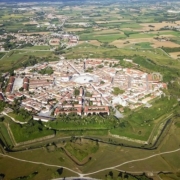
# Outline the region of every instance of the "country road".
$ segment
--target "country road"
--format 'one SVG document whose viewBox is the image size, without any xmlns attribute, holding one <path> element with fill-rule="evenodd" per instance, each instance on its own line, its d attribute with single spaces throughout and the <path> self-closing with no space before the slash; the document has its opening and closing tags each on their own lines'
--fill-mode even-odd
<svg viewBox="0 0 180 180">
<path fill-rule="evenodd" d="M 1 156 L 13 159 L 18 161 L 25 162 L 33 164 L 43 165 L 51 167 L 63 168 L 72 172 L 78 175 L 82 178 L 83 177 L 98 173 L 106 170 L 110 170 L 114 169 L 118 170 L 116 168 L 123 166 L 123 165 L 135 162 L 147 160 L 151 158 L 156 157 L 162 155 L 174 153 L 180 151 L 180 148 L 178 148 L 178 149 L 170 151 L 158 153 L 147 157 L 133 160 L 124 162 L 115 166 L 110 167 L 101 169 L 101 170 L 96 171 L 89 173 L 83 174 L 66 167 L 62 166 L 49 164 L 41 162 L 38 162 L 26 160 L 17 158 L 7 155 L 0 153 L 0 157 Z"/>
</svg>

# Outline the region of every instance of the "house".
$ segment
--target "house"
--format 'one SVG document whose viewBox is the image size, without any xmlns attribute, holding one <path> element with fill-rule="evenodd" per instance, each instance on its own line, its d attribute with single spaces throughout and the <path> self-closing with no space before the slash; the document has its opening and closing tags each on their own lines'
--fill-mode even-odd
<svg viewBox="0 0 180 180">
<path fill-rule="evenodd" d="M 107 106 L 85 106 L 84 111 L 84 115 L 88 115 L 91 114 L 92 115 L 93 114 L 97 114 L 104 113 L 109 115 L 109 107 Z"/>
<path fill-rule="evenodd" d="M 51 121 L 56 119 L 52 117 L 36 116 L 33 116 L 33 120 L 46 122 Z"/>
</svg>

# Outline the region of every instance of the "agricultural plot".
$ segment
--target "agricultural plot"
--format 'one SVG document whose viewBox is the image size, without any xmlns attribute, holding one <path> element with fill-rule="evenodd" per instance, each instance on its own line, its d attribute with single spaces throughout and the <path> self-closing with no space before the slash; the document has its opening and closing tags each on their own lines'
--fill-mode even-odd
<svg viewBox="0 0 180 180">
<path fill-rule="evenodd" d="M 81 34 L 80 36 L 80 40 L 87 41 L 92 40 L 96 40 L 103 43 L 103 42 L 107 42 L 108 43 L 118 39 L 124 38 L 127 37 L 123 34 L 107 34 L 99 35 L 96 33 L 97 34 L 93 33 L 91 34 Z"/>
<path fill-rule="evenodd" d="M 30 47 L 23 48 L 25 49 L 38 50 L 50 50 L 50 47 L 48 46 L 34 46 Z"/>
<path fill-rule="evenodd" d="M 180 58 L 180 52 L 175 52 L 173 53 L 169 53 L 169 54 L 172 58 L 176 59 Z"/>
<path fill-rule="evenodd" d="M 0 60 L 0 70 L 5 71 L 10 69 L 13 68 L 21 66 L 21 64 L 27 62 L 27 61 L 31 55 L 32 56 L 39 57 L 39 58 L 51 56 L 52 58 L 53 53 L 50 51 L 38 51 L 34 50 L 34 51 L 32 50 L 28 51 L 30 50 L 25 51 L 27 50 L 21 51 L 23 50 L 13 50 L 9 52 Z"/>
<path fill-rule="evenodd" d="M 164 26 L 175 27 L 179 24 L 179 21 L 175 21 L 175 23 L 173 22 L 168 22 L 154 23 L 143 23 L 139 24 L 141 25 L 143 30 L 147 31 L 152 30 L 156 31 L 161 30 L 159 29 L 166 27 Z"/>
<path fill-rule="evenodd" d="M 159 65 L 165 65 L 177 68 L 179 67 L 179 62 L 177 61 L 172 61 L 172 60 L 164 51 L 157 49 L 142 49 L 144 50 L 138 49 L 140 50 L 132 49 L 128 49 L 120 48 L 122 49 L 113 48 L 109 49 L 104 47 L 100 47 L 94 46 L 86 43 L 75 47 L 67 51 L 65 56 L 69 59 L 84 58 L 88 57 L 95 58 L 114 58 L 119 60 L 121 56 L 133 58 L 135 54 L 136 55 L 141 56 L 152 60 Z"/>
</svg>

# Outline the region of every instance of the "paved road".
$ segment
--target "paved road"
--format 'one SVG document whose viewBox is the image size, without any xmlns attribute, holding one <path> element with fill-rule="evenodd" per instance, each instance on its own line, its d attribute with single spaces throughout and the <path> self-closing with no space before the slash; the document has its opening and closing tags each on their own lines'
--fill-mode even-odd
<svg viewBox="0 0 180 180">
<path fill-rule="evenodd" d="M 82 178 L 86 176 L 90 176 L 90 175 L 94 174 L 107 170 L 117 169 L 117 168 L 130 163 L 142 161 L 150 159 L 154 157 L 156 157 L 162 155 L 174 153 L 180 151 L 180 148 L 176 149 L 171 151 L 163 152 L 155 154 L 152 155 L 147 157 L 133 160 L 124 162 L 118 165 L 102 169 L 94 172 L 83 174 L 66 167 L 57 165 L 47 164 L 47 163 L 31 161 L 17 158 L 1 153 L 0 152 L 0 156 L 1 156 L 13 159 L 18 161 L 25 162 L 33 164 L 49 166 L 50 167 L 54 167 L 63 168 L 72 172 L 78 175 L 79 175 L 80 178 Z"/>
</svg>

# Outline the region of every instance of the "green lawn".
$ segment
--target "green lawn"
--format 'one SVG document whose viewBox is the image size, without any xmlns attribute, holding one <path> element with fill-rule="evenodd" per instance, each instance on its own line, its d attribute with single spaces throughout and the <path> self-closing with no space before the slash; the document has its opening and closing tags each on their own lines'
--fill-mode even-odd
<svg viewBox="0 0 180 180">
<path fill-rule="evenodd" d="M 87 34 L 83 33 L 85 34 L 80 34 L 80 40 L 85 40 L 83 41 L 87 40 L 85 41 L 92 40 L 97 40 L 101 42 L 105 42 L 109 43 L 115 40 L 121 39 L 126 37 L 125 35 L 120 33 L 118 34 L 112 34 L 114 33 L 108 34 L 98 35 L 94 33 L 85 33 Z"/>
<path fill-rule="evenodd" d="M 147 140 L 152 130 L 156 124 L 156 120 L 160 117 L 164 115 L 168 112 L 172 111 L 174 107 L 172 106 L 175 105 L 177 103 L 176 99 L 172 99 L 168 100 L 169 99 L 166 97 L 159 99 L 154 102 L 153 101 L 153 106 L 149 108 L 141 108 L 139 111 L 135 112 L 132 111 L 132 113 L 126 117 L 122 119 L 120 124 L 119 127 L 110 130 L 112 134 L 117 134 L 117 135 L 129 137 L 134 139 Z"/>
<path fill-rule="evenodd" d="M 74 142 L 68 142 L 65 147 L 66 150 L 77 159 L 80 161 L 81 161 L 93 153 L 96 153 L 98 151 L 99 147 L 96 143 L 97 142 L 86 141 L 86 143 L 76 142 L 78 143 Z"/>
<path fill-rule="evenodd" d="M 179 37 L 180 36 L 180 32 L 178 31 L 161 31 L 160 30 L 159 35 L 173 35 L 177 37 Z"/>
<path fill-rule="evenodd" d="M 23 122 L 27 122 L 33 117 L 31 116 L 27 117 L 29 118 L 24 118 L 21 114 L 17 114 L 10 112 L 12 113 L 7 114 L 12 117 L 17 121 Z"/>
<path fill-rule="evenodd" d="M 129 22 L 131 23 L 127 22 L 129 23 L 122 23 L 120 26 L 120 28 L 126 28 L 139 29 L 143 27 L 137 23 Z"/>
<path fill-rule="evenodd" d="M 0 122 L 0 137 L 6 146 L 12 146 L 13 144 L 9 136 L 9 134 L 7 130 L 7 128 L 3 122 Z"/>
<path fill-rule="evenodd" d="M 132 45 L 128 45 L 124 47 L 127 48 L 143 49 L 148 49 L 155 52 L 152 47 L 151 44 L 152 43 L 146 42 L 142 42 L 140 43 L 136 43 Z M 143 50 L 142 49 L 142 51 L 143 51 Z M 163 55 L 163 54 L 162 53 L 162 55 Z"/>
<path fill-rule="evenodd" d="M 48 46 L 33 46 L 31 47 L 25 47 L 24 49 L 38 50 L 50 50 L 50 47 Z"/>
<path fill-rule="evenodd" d="M 110 125 L 111 127 L 112 125 L 116 119 L 112 116 L 106 116 L 104 117 L 96 115 L 92 115 L 94 116 L 88 116 L 83 118 L 79 116 L 63 116 L 59 117 L 56 121 L 53 121 L 46 123 L 47 126 L 53 128 L 53 129 L 62 130 L 104 130 L 109 129 Z"/>
<path fill-rule="evenodd" d="M 47 129 L 42 126 L 42 125 L 38 123 L 40 122 L 33 122 L 33 126 L 32 124 L 28 124 L 22 125 L 14 123 L 11 124 L 10 127 L 13 133 L 15 139 L 17 143 L 20 142 L 28 141 L 29 140 L 33 140 L 35 139 L 44 137 L 50 135 L 54 135 L 54 131 L 52 130 Z"/>
<path fill-rule="evenodd" d="M 150 38 L 156 36 L 156 34 L 146 33 L 138 33 L 136 34 L 132 34 L 128 37 L 131 39 L 140 38 Z"/>
<path fill-rule="evenodd" d="M 123 92 L 125 91 L 118 88 L 119 87 L 114 87 L 113 90 L 113 94 L 117 96 L 117 95 L 125 93 Z"/>
<path fill-rule="evenodd" d="M 0 52 L 0 59 L 7 53 L 4 52 Z"/>
<path fill-rule="evenodd" d="M 47 51 L 36 51 L 30 50 L 32 51 L 26 50 L 28 51 L 17 50 L 13 50 L 9 52 L 0 60 L 0 70 L 5 71 L 6 71 L 12 68 L 17 68 L 21 66 L 21 64 L 27 61 L 28 61 L 30 56 L 34 56 L 40 58 L 51 56 L 53 55 L 53 52 Z"/>
<path fill-rule="evenodd" d="M 147 42 L 143 42 L 141 43 L 137 43 L 135 44 L 135 48 L 152 48 L 151 45 L 151 43 Z"/>
</svg>

